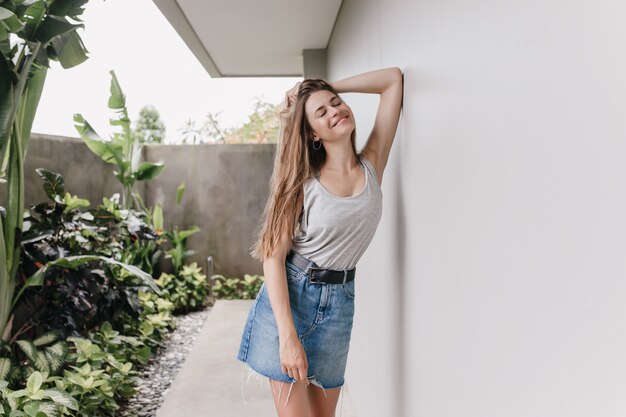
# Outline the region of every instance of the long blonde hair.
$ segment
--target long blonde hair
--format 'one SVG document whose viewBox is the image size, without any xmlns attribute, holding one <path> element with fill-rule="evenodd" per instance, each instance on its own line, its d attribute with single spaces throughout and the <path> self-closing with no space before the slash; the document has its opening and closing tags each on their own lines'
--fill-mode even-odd
<svg viewBox="0 0 626 417">
<path fill-rule="evenodd" d="M 270 193 L 257 232 L 257 240 L 251 249 L 250 255 L 254 258 L 263 262 L 265 258 L 271 257 L 282 235 L 289 231 L 289 236 L 293 237 L 297 230 L 296 208 L 302 204 L 304 196 L 303 186 L 306 181 L 319 171 L 326 159 L 326 151 L 323 144 L 319 150 L 313 149 L 313 131 L 305 114 L 305 104 L 312 93 L 322 90 L 327 90 L 337 95 L 337 91 L 328 83 L 321 79 L 304 79 L 299 86 L 295 102 L 280 113 L 281 127 L 274 162 L 274 167 L 270 182 Z M 351 132 L 351 144 L 356 157 L 356 128 Z"/>
</svg>

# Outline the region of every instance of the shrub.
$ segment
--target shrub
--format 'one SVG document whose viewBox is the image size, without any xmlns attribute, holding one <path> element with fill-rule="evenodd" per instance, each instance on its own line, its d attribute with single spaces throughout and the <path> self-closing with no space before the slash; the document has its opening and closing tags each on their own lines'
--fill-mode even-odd
<svg viewBox="0 0 626 417">
<path fill-rule="evenodd" d="M 61 331 L 55 330 L 44 334 L 34 340 L 23 339 L 10 343 L 1 341 L 0 358 L 0 380 L 4 380 L 11 386 L 17 387 L 23 381 L 27 380 L 35 372 L 56 375 L 60 374 L 69 351 L 67 342 L 61 339 Z"/>
<path fill-rule="evenodd" d="M 161 345 L 169 331 L 176 328 L 176 322 L 173 316 L 174 306 L 172 302 L 162 297 L 151 292 L 139 291 L 139 299 L 142 306 L 142 311 L 139 320 L 129 320 L 124 324 L 125 333 L 136 335 L 142 338 L 145 344 L 150 347 L 150 351 L 154 352 L 156 347 Z"/>
<path fill-rule="evenodd" d="M 58 416 L 68 409 L 78 411 L 78 402 L 71 394 L 57 387 L 52 387 L 51 382 L 59 378 L 49 377 L 47 373 L 41 373 L 37 371 L 30 375 L 27 381 L 25 388 L 14 391 L 9 388 L 8 381 L 0 380 L 0 407 L 1 415 L 22 416 Z"/>
<path fill-rule="evenodd" d="M 62 175 L 39 168 L 36 172 L 43 178 L 43 187 L 51 201 L 31 206 L 24 220 L 24 231 L 21 239 L 22 253 L 19 271 L 23 281 L 51 261 L 71 256 L 99 255 L 140 267 L 146 267 L 141 261 L 150 255 L 143 248 L 148 247 L 159 238 L 154 230 L 142 220 L 143 213 L 119 208 L 119 195 L 103 199 L 103 204 L 92 210 L 82 210 L 90 203 L 64 192 Z M 140 313 L 136 287 L 143 287 L 145 283 L 116 265 L 90 261 L 75 268 L 56 268 L 47 272 L 42 286 L 25 287 L 24 294 L 17 306 L 13 328 L 22 331 L 32 328 L 33 337 L 51 329 L 61 329 L 66 336 L 79 334 L 107 321 L 120 325 L 119 318 L 122 313 L 138 319 Z M 140 249 L 142 256 L 135 256 Z M 152 246 L 153 253 L 157 246 Z"/>
<path fill-rule="evenodd" d="M 188 265 L 184 265 L 177 276 L 173 274 L 162 273 L 159 279 L 155 280 L 156 284 L 162 289 L 161 293 L 161 297 L 172 302 L 174 306 L 174 313 L 189 312 L 206 306 L 208 302 L 208 295 L 209 287 L 206 276 L 198 266 L 196 261 Z"/>
<path fill-rule="evenodd" d="M 253 275 L 245 274 L 243 279 L 237 278 L 227 278 L 219 274 L 211 276 L 213 283 L 211 290 L 213 295 L 219 299 L 251 299 L 255 298 L 263 283 L 263 277 L 258 275 Z"/>
</svg>

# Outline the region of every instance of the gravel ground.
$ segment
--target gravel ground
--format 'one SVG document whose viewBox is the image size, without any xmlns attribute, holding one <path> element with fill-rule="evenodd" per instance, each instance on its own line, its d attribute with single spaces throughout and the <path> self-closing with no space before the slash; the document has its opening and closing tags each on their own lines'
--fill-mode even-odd
<svg viewBox="0 0 626 417">
<path fill-rule="evenodd" d="M 121 405 L 116 415 L 126 417 L 134 416 L 143 417 L 154 417 L 163 402 L 165 396 L 191 349 L 196 336 L 204 324 L 213 303 L 212 301 L 205 309 L 176 317 L 176 328 L 169 334 L 169 338 L 164 341 L 163 345 L 157 349 L 156 355 L 151 358 L 147 364 L 138 366 L 140 381 L 136 387 L 137 393 L 125 403 Z"/>
</svg>

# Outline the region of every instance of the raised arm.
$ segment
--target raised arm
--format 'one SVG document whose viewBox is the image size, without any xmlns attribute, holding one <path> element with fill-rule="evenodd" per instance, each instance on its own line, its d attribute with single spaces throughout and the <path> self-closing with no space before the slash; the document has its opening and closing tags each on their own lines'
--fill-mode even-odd
<svg viewBox="0 0 626 417">
<path fill-rule="evenodd" d="M 339 92 L 375 93 L 380 94 L 380 100 L 373 127 L 365 145 L 361 152 L 374 166 L 381 184 L 382 184 L 382 177 L 396 132 L 402 104 L 403 90 L 403 75 L 399 67 L 393 67 L 372 71 L 345 78 L 331 83 L 334 88 Z"/>
</svg>

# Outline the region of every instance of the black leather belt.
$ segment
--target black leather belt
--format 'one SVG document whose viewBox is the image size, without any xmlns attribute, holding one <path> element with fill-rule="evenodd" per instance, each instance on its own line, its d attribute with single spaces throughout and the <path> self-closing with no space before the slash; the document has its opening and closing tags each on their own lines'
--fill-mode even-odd
<svg viewBox="0 0 626 417">
<path fill-rule="evenodd" d="M 296 266 L 300 269 L 306 272 L 310 283 L 329 284 L 344 284 L 355 279 L 355 271 L 356 267 L 348 270 L 335 270 L 320 268 L 314 263 L 308 259 L 294 251 L 291 249 L 286 258 L 286 260 Z M 311 263 L 311 267 L 307 272 L 307 268 Z"/>
</svg>

